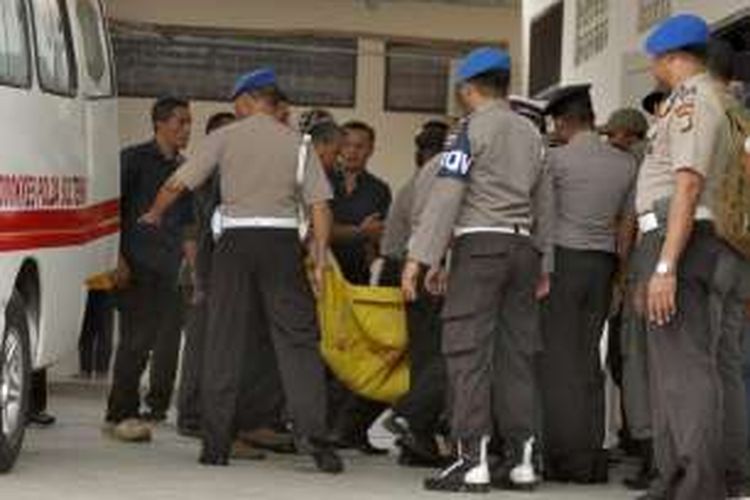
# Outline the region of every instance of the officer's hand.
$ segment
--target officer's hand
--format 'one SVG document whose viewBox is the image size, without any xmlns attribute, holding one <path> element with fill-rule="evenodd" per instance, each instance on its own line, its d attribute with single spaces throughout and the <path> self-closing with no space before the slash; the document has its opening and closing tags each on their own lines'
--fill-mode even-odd
<svg viewBox="0 0 750 500">
<path fill-rule="evenodd" d="M 384 231 L 385 227 L 384 223 L 381 219 L 380 214 L 372 214 L 364 219 L 359 226 L 359 233 L 368 239 L 374 241 L 378 241 L 381 237 Z"/>
<path fill-rule="evenodd" d="M 149 210 L 149 211 L 143 214 L 139 219 L 139 223 L 147 225 L 155 226 L 159 226 L 161 223 L 161 216 L 153 211 Z"/>
<path fill-rule="evenodd" d="M 444 296 L 447 290 L 447 273 L 439 266 L 432 266 L 427 272 L 425 278 L 425 289 L 431 294 L 435 296 Z"/>
<path fill-rule="evenodd" d="M 551 282 L 549 273 L 544 273 L 539 279 L 536 287 L 535 296 L 537 300 L 544 300 L 549 296 L 551 287 Z"/>
<path fill-rule="evenodd" d="M 131 274 L 129 265 L 123 256 L 119 255 L 118 257 L 117 266 L 113 273 L 113 277 L 114 285 L 116 289 L 123 289 L 127 287 L 129 283 Z"/>
<path fill-rule="evenodd" d="M 325 275 L 325 271 L 326 267 L 325 263 L 316 263 L 312 272 L 312 283 L 311 283 L 315 297 L 318 298 L 322 297 L 324 291 Z"/>
<path fill-rule="evenodd" d="M 402 275 L 401 285 L 403 294 L 406 301 L 411 302 L 416 301 L 418 294 L 417 289 L 419 272 L 420 272 L 420 263 L 409 259 L 405 266 Z"/>
<path fill-rule="evenodd" d="M 671 274 L 661 275 L 654 274 L 650 280 L 648 287 L 647 302 L 649 321 L 659 326 L 664 326 L 670 322 L 676 312 L 676 292 L 677 284 L 676 275 Z"/>
</svg>

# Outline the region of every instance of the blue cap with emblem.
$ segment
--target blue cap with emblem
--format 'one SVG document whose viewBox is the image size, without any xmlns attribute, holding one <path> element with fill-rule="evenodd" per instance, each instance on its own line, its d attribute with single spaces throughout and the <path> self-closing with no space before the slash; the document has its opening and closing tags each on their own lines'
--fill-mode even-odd
<svg viewBox="0 0 750 500">
<path fill-rule="evenodd" d="M 506 51 L 490 47 L 483 47 L 470 52 L 465 58 L 461 60 L 456 75 L 457 83 L 462 83 L 479 75 L 485 73 L 492 71 L 510 71 L 511 67 L 511 60 L 510 56 Z"/>
<path fill-rule="evenodd" d="M 277 85 L 277 77 L 275 71 L 271 68 L 265 67 L 244 74 L 238 78 L 232 91 L 231 98 L 233 100 L 245 93 L 251 92 L 266 87 Z"/>
<path fill-rule="evenodd" d="M 698 16 L 690 14 L 678 14 L 667 19 L 657 26 L 648 37 L 645 44 L 646 52 L 653 57 L 657 57 L 673 51 L 693 46 L 704 46 L 708 44 L 710 34 L 710 30 L 705 20 Z"/>
</svg>

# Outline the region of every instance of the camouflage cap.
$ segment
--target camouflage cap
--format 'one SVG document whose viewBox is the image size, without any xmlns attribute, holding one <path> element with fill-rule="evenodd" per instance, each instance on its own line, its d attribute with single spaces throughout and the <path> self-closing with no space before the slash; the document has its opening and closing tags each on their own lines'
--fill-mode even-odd
<svg viewBox="0 0 750 500">
<path fill-rule="evenodd" d="M 619 130 L 626 130 L 634 133 L 638 135 L 645 135 L 648 130 L 649 125 L 642 112 L 634 108 L 623 108 L 613 112 L 610 116 L 608 122 L 600 129 L 604 133 L 610 133 Z"/>
</svg>

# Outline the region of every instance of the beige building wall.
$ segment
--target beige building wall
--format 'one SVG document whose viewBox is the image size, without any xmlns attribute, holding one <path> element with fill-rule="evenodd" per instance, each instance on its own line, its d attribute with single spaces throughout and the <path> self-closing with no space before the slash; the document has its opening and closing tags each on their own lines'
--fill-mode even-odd
<svg viewBox="0 0 750 500">
<path fill-rule="evenodd" d="M 334 109 L 334 114 L 342 120 L 353 118 L 365 120 L 374 125 L 378 134 L 377 150 L 372 162 L 372 171 L 385 178 L 396 189 L 410 174 L 413 162 L 413 137 L 420 124 L 433 116 L 420 114 L 384 111 L 385 93 L 385 42 L 390 39 L 506 43 L 516 62 L 516 69 L 520 70 L 521 10 L 502 8 L 458 6 L 439 3 L 411 2 L 404 0 L 377 3 L 375 8 L 368 8 L 362 0 L 222 0 L 215 2 L 195 0 L 105 0 L 108 16 L 114 20 L 144 22 L 160 24 L 238 29 L 256 32 L 291 32 L 303 34 L 345 34 L 359 37 L 356 107 L 352 109 Z M 148 116 L 149 100 L 124 98 L 120 100 L 120 129 L 123 145 L 148 138 L 150 130 Z M 212 112 L 227 108 L 227 104 L 204 102 L 194 104 L 195 132 L 191 149 L 200 138 L 206 118 Z"/>
<path fill-rule="evenodd" d="M 621 106 L 638 106 L 641 99 L 654 85 L 648 70 L 648 61 L 643 54 L 642 46 L 647 33 L 638 33 L 638 0 L 609 0 L 609 41 L 605 49 L 580 65 L 575 64 L 575 54 L 576 0 L 562 0 L 564 4 L 563 51 L 561 73 L 561 83 L 566 84 L 589 82 L 593 83 L 592 96 L 600 121 L 604 121 L 609 113 Z M 750 12 L 750 6 L 747 0 L 672 0 L 672 12 L 677 13 L 693 13 L 705 17 L 710 24 L 718 25 L 735 15 Z M 560 0 L 524 0 L 522 10 L 522 37 L 524 41 L 522 49 L 524 91 L 528 90 L 528 70 L 530 25 L 533 19 Z"/>
</svg>

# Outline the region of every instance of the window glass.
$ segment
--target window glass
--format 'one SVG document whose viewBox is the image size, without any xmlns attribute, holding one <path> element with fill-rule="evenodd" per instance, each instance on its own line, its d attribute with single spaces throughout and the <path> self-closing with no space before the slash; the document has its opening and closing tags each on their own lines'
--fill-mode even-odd
<svg viewBox="0 0 750 500">
<path fill-rule="evenodd" d="M 275 68 L 282 88 L 289 92 L 290 99 L 298 105 L 354 107 L 355 98 L 357 57 L 357 40 L 353 38 L 301 37 L 282 36 L 270 38 L 248 34 L 211 29 L 194 29 L 179 27 L 119 25 L 115 23 L 111 26 L 118 94 L 127 97 L 154 97 L 171 94 L 193 99 L 227 101 L 237 76 L 253 68 L 270 65 Z"/>
<path fill-rule="evenodd" d="M 33 14 L 37 52 L 37 61 L 40 85 L 43 89 L 55 93 L 69 95 L 75 93 L 75 75 L 73 69 L 73 57 L 71 47 L 70 32 L 65 13 L 62 9 L 63 5 L 60 0 L 32 0 Z"/>
<path fill-rule="evenodd" d="M 0 84 L 16 86 L 28 86 L 30 82 L 27 29 L 26 28 L 26 14 L 23 0 L 5 0 L 0 3 Z"/>
<path fill-rule="evenodd" d="M 76 10 L 83 43 L 83 49 L 85 60 L 85 65 L 88 76 L 97 86 L 105 86 L 102 90 L 109 91 L 109 82 L 107 77 L 107 66 L 105 42 L 102 24 L 98 11 L 93 0 L 78 0 Z"/>
</svg>

